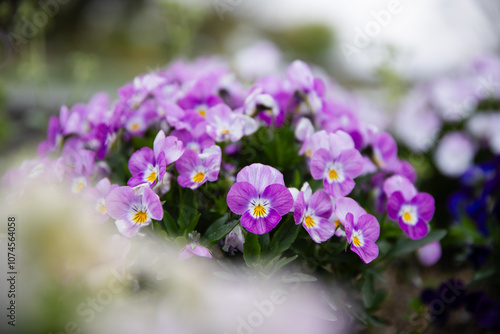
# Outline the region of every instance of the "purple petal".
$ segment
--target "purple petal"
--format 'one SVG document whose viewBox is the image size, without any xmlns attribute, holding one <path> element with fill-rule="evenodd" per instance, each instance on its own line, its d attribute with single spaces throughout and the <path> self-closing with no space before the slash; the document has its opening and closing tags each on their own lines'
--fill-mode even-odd
<svg viewBox="0 0 500 334">
<path fill-rule="evenodd" d="M 328 141 L 332 158 L 337 158 L 340 154 L 342 152 L 346 150 L 355 149 L 355 145 L 353 140 L 351 136 L 343 130 L 338 130 L 334 133 L 328 133 Z"/>
<path fill-rule="evenodd" d="M 183 154 L 185 150 L 184 145 L 180 140 L 173 136 L 167 136 L 163 142 L 161 149 L 165 154 L 166 164 L 168 165 L 178 160 Z"/>
<path fill-rule="evenodd" d="M 387 205 L 387 211 L 388 217 L 392 220 L 397 221 L 399 217 L 399 213 L 401 209 L 401 206 L 406 203 L 406 202 L 401 192 L 397 191 L 392 194 L 388 200 Z"/>
<path fill-rule="evenodd" d="M 398 161 L 397 154 L 397 145 L 395 141 L 391 135 L 387 133 L 382 133 L 378 135 L 373 145 L 375 151 L 379 152 L 375 154 L 380 154 L 382 160 L 383 165 L 395 163 Z"/>
<path fill-rule="evenodd" d="M 284 186 L 283 174 L 276 169 L 272 167 L 258 163 L 255 163 L 251 165 L 244 167 L 237 175 L 237 182 L 247 182 L 253 185 L 260 195 L 268 185 L 273 184 L 280 184 Z"/>
<path fill-rule="evenodd" d="M 378 257 L 379 251 L 378 247 L 374 242 L 370 240 L 366 240 L 363 246 L 364 247 L 357 247 L 352 244 L 350 248 L 351 250 L 360 256 L 361 260 L 365 263 L 369 263 Z"/>
<path fill-rule="evenodd" d="M 164 141 L 166 137 L 164 131 L 162 130 L 160 130 L 155 138 L 153 146 L 154 153 L 155 157 L 158 157 L 163 148 L 163 141 Z"/>
<path fill-rule="evenodd" d="M 212 256 L 209 250 L 203 246 L 197 245 L 192 249 L 192 253 L 198 256 L 203 257 L 212 258 Z"/>
<path fill-rule="evenodd" d="M 312 157 L 310 165 L 311 173 L 314 179 L 318 180 L 319 179 L 323 179 L 325 174 L 325 171 L 327 163 L 332 161 L 332 158 L 330 154 L 326 149 L 322 148 L 320 148 L 315 151 Z"/>
<path fill-rule="evenodd" d="M 177 260 L 180 261 L 190 258 L 194 255 L 192 251 L 192 247 L 189 244 L 185 246 L 185 247 L 179 255 L 178 254 Z"/>
<path fill-rule="evenodd" d="M 434 214 L 435 208 L 434 198 L 430 194 L 424 193 L 419 193 L 410 201 L 417 206 L 417 210 L 418 218 L 423 220 L 428 223 L 432 218 Z"/>
<path fill-rule="evenodd" d="M 267 233 L 273 229 L 277 225 L 281 219 L 281 215 L 274 209 L 270 208 L 267 217 L 263 218 L 258 218 L 256 219 L 251 216 L 249 209 L 244 213 L 241 218 L 241 225 L 246 228 L 249 232 L 257 234 L 263 234 Z"/>
<path fill-rule="evenodd" d="M 231 188 L 228 193 L 227 198 L 227 204 L 231 211 L 239 215 L 243 214 L 249 210 L 249 206 L 250 200 L 258 197 L 257 191 L 253 185 L 247 182 L 236 182 Z"/>
<path fill-rule="evenodd" d="M 376 218 L 369 214 L 365 214 L 360 217 L 355 225 L 356 230 L 361 231 L 363 236 L 364 240 L 368 240 L 375 241 L 377 240 L 380 234 L 380 226 Z"/>
<path fill-rule="evenodd" d="M 272 184 L 267 186 L 262 194 L 262 198 L 268 199 L 270 202 L 270 207 L 274 209 L 282 216 L 289 212 L 289 211 L 293 205 L 293 197 L 288 189 L 284 185 L 278 184 Z"/>
<path fill-rule="evenodd" d="M 417 223 L 414 226 L 406 224 L 401 217 L 398 221 L 400 228 L 412 239 L 417 240 L 415 239 L 420 239 L 427 235 L 429 228 L 428 224 L 421 219 L 419 219 Z"/>
<path fill-rule="evenodd" d="M 403 176 L 399 175 L 395 175 L 385 180 L 383 185 L 383 189 L 388 199 L 395 191 L 400 191 L 404 198 L 409 201 L 418 193 L 415 187 L 408 179 Z"/>
<path fill-rule="evenodd" d="M 106 196 L 109 192 L 111 188 L 111 184 L 108 178 L 103 178 L 97 183 L 95 187 L 101 195 Z"/>
<path fill-rule="evenodd" d="M 345 232 L 346 237 L 349 243 L 351 242 L 351 239 L 354 227 L 354 218 L 353 214 L 349 212 L 350 213 L 347 213 L 344 219 L 344 222 L 341 221 L 344 226 Z"/>
<path fill-rule="evenodd" d="M 128 163 L 129 169 L 133 176 L 147 169 L 148 164 L 155 165 L 155 161 L 154 154 L 153 150 L 147 147 L 145 147 L 133 153 Z"/>
<path fill-rule="evenodd" d="M 144 224 L 143 225 L 139 224 L 135 224 L 127 220 L 117 220 L 116 219 L 115 224 L 119 232 L 123 235 L 130 238 L 137 234 L 140 229 Z"/>
<path fill-rule="evenodd" d="M 134 204 L 140 204 L 140 198 L 131 187 L 123 186 L 115 189 L 110 192 L 106 199 L 105 204 L 107 212 L 109 216 L 116 220 L 128 220 L 128 214 L 133 203 Z"/>
<path fill-rule="evenodd" d="M 192 150 L 186 150 L 184 153 L 176 163 L 176 167 L 179 173 L 182 174 L 188 174 L 192 173 L 195 169 L 197 167 L 202 165 L 202 162 L 198 154 Z"/>
<path fill-rule="evenodd" d="M 358 150 L 354 149 L 349 149 L 341 152 L 337 160 L 342 164 L 342 167 L 345 174 L 352 178 L 359 176 L 363 170 L 364 165 L 364 161 L 362 156 Z"/>
<path fill-rule="evenodd" d="M 326 241 L 331 238 L 334 234 L 335 230 L 335 225 L 327 219 L 323 218 L 319 218 L 316 222 L 316 226 L 312 228 L 308 228 L 304 222 L 303 226 L 312 238 L 314 242 L 319 243 Z"/>
<path fill-rule="evenodd" d="M 130 187 L 135 187 L 142 184 L 147 183 L 149 182 L 145 181 L 145 173 L 143 172 L 141 172 L 133 176 L 128 180 L 127 185 Z M 150 185 L 151 187 L 151 184 Z"/>
<path fill-rule="evenodd" d="M 149 188 L 145 188 L 144 190 L 143 197 L 143 202 L 146 206 L 151 218 L 156 220 L 160 220 L 163 219 L 163 209 L 160 200 L 158 196 L 154 191 Z"/>
<path fill-rule="evenodd" d="M 195 189 L 202 185 L 202 184 L 206 182 L 207 181 L 199 182 L 195 182 L 193 181 L 190 173 L 185 173 L 187 174 L 182 174 L 177 177 L 177 181 L 180 186 L 184 188 L 189 188 L 194 190 Z"/>
<path fill-rule="evenodd" d="M 300 224 L 304 213 L 306 208 L 306 205 L 303 192 L 299 192 L 299 193 L 295 202 L 294 215 L 294 220 L 296 224 Z"/>
<path fill-rule="evenodd" d="M 321 217 L 328 219 L 331 215 L 333 211 L 332 201 L 331 201 L 330 197 L 326 192 L 322 190 L 317 190 L 311 197 L 308 205 L 310 209 L 314 210 L 315 215 Z"/>
<path fill-rule="evenodd" d="M 307 91 L 311 90 L 314 86 L 314 79 L 311 71 L 308 65 L 302 61 L 296 60 L 288 67 L 288 79 L 295 89 L 304 90 L 302 91 Z"/>
<path fill-rule="evenodd" d="M 419 260 L 422 265 L 426 266 L 430 266 L 438 262 L 441 257 L 442 253 L 442 251 L 441 246 L 439 241 L 435 241 L 435 242 L 430 243 L 422 247 L 417 250 L 417 255 Z"/>
<path fill-rule="evenodd" d="M 347 195 L 354 189 L 355 183 L 350 177 L 346 176 L 343 182 L 335 182 L 329 183 L 327 179 L 325 178 L 323 183 L 325 191 L 333 197 L 335 198 L 339 198 L 343 197 Z"/>
<path fill-rule="evenodd" d="M 340 198 L 336 200 L 334 212 L 343 225 L 346 225 L 346 217 L 349 212 L 353 215 L 353 220 L 356 221 L 363 215 L 367 212 L 354 200 L 350 198 L 346 197 L 344 198 Z"/>
</svg>

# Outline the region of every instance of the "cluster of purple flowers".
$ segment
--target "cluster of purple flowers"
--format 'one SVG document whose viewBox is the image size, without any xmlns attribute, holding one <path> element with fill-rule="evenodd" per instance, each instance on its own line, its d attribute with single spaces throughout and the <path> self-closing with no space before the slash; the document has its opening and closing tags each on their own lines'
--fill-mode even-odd
<svg viewBox="0 0 500 334">
<path fill-rule="evenodd" d="M 205 183 L 218 181 L 224 156 L 238 150 L 237 143 L 262 127 L 292 126 L 302 149 L 296 153 L 302 156 L 313 180 L 322 180 L 322 188 L 313 192 L 307 182 L 300 190 L 286 187 L 283 174 L 274 167 L 248 162 L 235 168 L 240 170 L 227 195 L 227 204 L 230 210 L 241 217 L 240 223 L 249 233 L 264 234 L 270 232 L 291 211 L 296 224 L 301 224 L 317 244 L 323 242 L 335 235 L 346 239 L 352 250 L 368 263 L 378 256 L 377 242 L 381 228 L 375 216 L 367 213 L 350 195 L 356 196 L 356 178 L 372 179 L 363 189 L 375 195 L 377 207 L 398 223 L 404 232 L 412 239 L 422 238 L 429 230 L 428 224 L 434 214 L 434 200 L 430 195 L 418 192 L 414 185 L 416 174 L 409 162 L 398 159 L 396 143 L 391 135 L 363 121 L 357 110 L 359 106 L 334 84 L 315 76 L 307 64 L 298 60 L 291 64 L 285 77 L 270 76 L 258 79 L 250 87 L 239 81 L 223 61 L 213 58 L 203 58 L 191 63 L 179 61 L 160 71 L 140 76 L 118 90 L 118 99 L 112 103 L 105 93 L 96 94 L 88 104 L 76 104 L 72 108 L 62 107 L 59 117 L 53 116 L 49 122 L 47 139 L 39 145 L 39 159 L 9 172 L 4 181 L 27 179 L 43 173 L 50 182 L 68 180 L 75 194 L 82 193 L 94 203 L 96 211 L 105 219 L 109 216 L 114 219 L 119 232 L 128 237 L 134 236 L 144 226 L 163 218 L 164 212 L 160 198 L 169 191 L 175 176 L 178 186 L 195 190 Z M 127 154 L 130 176 L 126 185 L 111 183 L 115 175 L 109 163 L 114 154 Z M 155 136 L 152 147 L 143 147 L 134 152 L 116 148 L 144 136 Z M 192 244 L 185 250 L 190 254 L 208 254 Z"/>
<path fill-rule="evenodd" d="M 422 83 L 413 88 L 403 100 L 394 121 L 393 128 L 395 135 L 414 152 L 426 152 L 432 150 L 435 165 L 443 175 L 450 177 L 459 177 L 473 164 L 476 154 L 481 150 L 486 150 L 495 155 L 500 154 L 500 133 L 498 129 L 500 122 L 499 104 L 500 98 L 500 59 L 495 56 L 481 56 L 458 72 L 440 76 L 428 82 Z M 407 131 L 412 128 L 418 128 L 418 131 Z"/>
</svg>

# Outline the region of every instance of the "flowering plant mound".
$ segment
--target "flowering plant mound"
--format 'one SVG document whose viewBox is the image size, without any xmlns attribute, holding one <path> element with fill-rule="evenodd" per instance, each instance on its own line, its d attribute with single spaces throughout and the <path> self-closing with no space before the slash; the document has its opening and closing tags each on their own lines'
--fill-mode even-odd
<svg viewBox="0 0 500 334">
<path fill-rule="evenodd" d="M 129 238 L 147 237 L 151 233 L 159 234 L 179 246 L 179 260 L 200 257 L 226 262 L 243 258 L 247 266 L 269 276 L 292 261 L 303 264 L 301 269 L 327 281 L 340 283 L 355 292 L 351 296 L 360 301 L 354 309 L 339 295 L 329 291 L 328 297 L 345 316 L 370 324 L 380 321 L 373 315 L 387 294 L 375 288 L 375 281 L 396 256 L 404 255 L 444 236 L 444 231 L 432 231 L 431 222 L 434 212 L 434 201 L 431 195 L 417 191 L 415 171 L 409 163 L 398 158 L 397 147 L 392 136 L 363 121 L 357 110 L 357 98 L 340 89 L 331 79 L 316 77 L 306 63 L 296 59 L 283 77 L 264 77 L 250 83 L 239 81 L 223 61 L 211 58 L 188 63 L 179 61 L 158 72 L 139 76 L 118 90 L 118 97 L 114 102 L 104 93 L 98 93 L 88 103 L 61 108 L 60 115 L 50 118 L 47 139 L 38 146 L 39 158 L 8 172 L 2 180 L 6 185 L 18 180 L 30 182 L 34 177 L 49 182 L 65 182 L 75 198 L 91 202 L 102 223 L 116 224 L 116 231 Z M 21 196 L 23 185 L 15 185 L 19 192 L 9 196 Z"/>
</svg>

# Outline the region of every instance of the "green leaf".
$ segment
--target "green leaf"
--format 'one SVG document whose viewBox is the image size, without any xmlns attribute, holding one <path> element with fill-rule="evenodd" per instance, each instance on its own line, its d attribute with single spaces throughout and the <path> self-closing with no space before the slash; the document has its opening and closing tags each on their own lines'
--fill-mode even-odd
<svg viewBox="0 0 500 334">
<path fill-rule="evenodd" d="M 213 222 L 206 230 L 205 232 L 205 236 L 207 236 L 215 232 L 218 228 L 222 226 L 228 221 L 230 215 L 226 214 L 221 217 Z"/>
<path fill-rule="evenodd" d="M 173 237 L 174 236 L 178 235 L 178 228 L 177 224 L 174 219 L 170 214 L 168 211 L 164 210 L 164 216 L 162 221 L 168 234 L 169 235 Z"/>
<path fill-rule="evenodd" d="M 374 277 L 370 274 L 365 276 L 365 280 L 361 290 L 362 298 L 364 306 L 368 309 L 369 308 L 373 305 L 375 298 L 375 284 Z"/>
<path fill-rule="evenodd" d="M 235 228 L 238 223 L 238 221 L 233 221 L 229 223 L 221 225 L 211 233 L 206 235 L 206 238 L 208 242 L 216 242 L 224 237 Z"/>
<path fill-rule="evenodd" d="M 189 233 L 193 231 L 197 225 L 198 222 L 201 216 L 201 213 L 198 213 L 198 214 L 194 216 L 189 224 L 186 229 L 186 233 Z"/>
<path fill-rule="evenodd" d="M 295 260 L 298 256 L 299 255 L 294 255 L 294 256 L 287 258 L 288 257 L 283 257 L 274 265 L 273 269 L 273 273 L 277 271 L 286 265 L 290 263 Z"/>
<path fill-rule="evenodd" d="M 261 247 L 258 240 L 258 235 L 252 233 L 248 233 L 245 237 L 244 249 L 243 256 L 246 263 L 250 267 L 257 265 L 260 261 Z"/>
<path fill-rule="evenodd" d="M 270 248 L 269 257 L 274 257 L 280 255 L 285 251 L 289 249 L 297 237 L 299 230 L 298 226 L 296 226 L 292 219 L 288 216 L 278 229 L 273 236 L 270 244 Z"/>
<path fill-rule="evenodd" d="M 264 253 L 268 252 L 270 243 L 270 238 L 269 233 L 265 233 L 267 234 L 259 235 L 259 243 L 261 246 L 261 252 Z"/>
<path fill-rule="evenodd" d="M 398 242 L 388 251 L 387 256 L 391 256 L 395 257 L 410 253 L 416 250 L 421 247 L 426 245 L 432 242 L 440 240 L 447 234 L 447 230 L 436 230 L 431 232 L 423 238 L 418 240 L 413 240 L 409 239 L 401 240 Z"/>
</svg>

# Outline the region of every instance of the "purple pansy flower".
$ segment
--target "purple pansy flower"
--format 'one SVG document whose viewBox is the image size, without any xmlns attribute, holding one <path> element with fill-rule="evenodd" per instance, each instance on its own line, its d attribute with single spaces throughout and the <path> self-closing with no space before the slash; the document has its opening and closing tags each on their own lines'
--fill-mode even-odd
<svg viewBox="0 0 500 334">
<path fill-rule="evenodd" d="M 134 188 L 123 186 L 113 189 L 106 198 L 105 205 L 109 216 L 116 220 L 115 223 L 120 233 L 127 237 L 131 237 L 138 233 L 141 227 L 149 225 L 153 219 L 160 220 L 163 218 L 163 209 L 159 197 L 148 187 L 143 186 Z"/>
<path fill-rule="evenodd" d="M 335 231 L 335 227 L 329 220 L 333 210 L 332 203 L 329 195 L 323 190 L 318 190 L 313 195 L 309 187 L 304 191 L 300 191 L 295 202 L 294 213 L 294 219 L 296 224 L 302 224 L 311 237 L 317 244 L 325 241 L 332 237 Z"/>
<path fill-rule="evenodd" d="M 187 245 L 186 245 L 184 249 L 182 251 L 178 256 L 177 260 L 184 260 L 190 258 L 195 255 L 201 257 L 213 258 L 210 252 L 207 248 L 206 248 L 195 243 L 191 243 Z"/>
<path fill-rule="evenodd" d="M 227 203 L 232 212 L 241 215 L 241 225 L 251 232 L 257 234 L 265 234 L 274 228 L 279 222 L 282 216 L 289 212 L 293 204 L 293 198 L 291 193 L 284 185 L 283 175 L 277 170 L 269 166 L 256 163 L 242 169 L 238 174 L 236 179 L 237 181 L 230 189 L 227 196 Z"/>
<path fill-rule="evenodd" d="M 164 131 L 159 131 L 155 139 L 153 149 L 145 147 L 134 153 L 131 157 L 128 164 L 130 172 L 132 173 L 132 178 L 129 179 L 128 184 L 129 186 L 134 187 L 147 182 L 151 188 L 156 185 L 158 181 L 163 179 L 166 170 L 166 166 L 178 160 L 184 151 L 183 143 L 173 136 L 165 137 Z"/>
<path fill-rule="evenodd" d="M 195 189 L 204 184 L 207 180 L 213 182 L 217 180 L 221 164 L 221 150 L 219 146 L 214 145 L 203 150 L 203 151 L 200 155 L 194 151 L 189 149 L 185 151 L 181 158 L 177 161 L 176 166 L 177 169 L 180 174 L 177 179 L 178 183 L 183 187 L 188 188 Z"/>
<path fill-rule="evenodd" d="M 185 148 L 193 150 L 197 153 L 201 153 L 204 149 L 214 145 L 215 141 L 205 132 L 206 128 L 205 123 L 199 123 L 191 132 L 185 129 L 172 131 L 171 135 L 176 137 L 183 142 Z"/>
<path fill-rule="evenodd" d="M 324 189 L 333 197 L 337 198 L 345 196 L 351 192 L 355 185 L 354 178 L 360 175 L 363 170 L 364 164 L 363 158 L 359 151 L 354 148 L 354 143 L 348 134 L 340 130 L 336 132 L 328 134 L 328 141 L 329 149 L 321 148 L 317 149 L 313 154 L 310 167 L 312 175 L 314 179 L 323 179 Z"/>
<path fill-rule="evenodd" d="M 253 133 L 257 130 L 258 126 L 254 119 L 246 115 L 234 112 L 225 104 L 220 104 L 210 109 L 211 110 L 206 118 L 207 122 L 207 132 L 216 142 L 229 141 L 235 142 L 241 139 L 245 135 L 249 135 Z"/>
<path fill-rule="evenodd" d="M 379 252 L 378 246 L 375 243 L 379 236 L 380 232 L 380 226 L 376 218 L 368 213 L 354 200 L 346 197 L 337 199 L 335 206 L 335 213 L 345 228 L 345 232 L 347 240 L 351 245 L 351 250 L 360 256 L 363 262 L 368 263 L 372 261 L 378 256 Z"/>
<path fill-rule="evenodd" d="M 86 198 L 90 201 L 90 203 L 94 205 L 95 211 L 100 214 L 101 218 L 100 223 L 106 221 L 109 217 L 106 207 L 106 198 L 111 191 L 118 187 L 117 183 L 112 185 L 111 184 L 108 178 L 104 178 L 98 182 L 95 187 L 88 189 L 85 194 Z"/>
<path fill-rule="evenodd" d="M 387 179 L 383 185 L 383 189 L 388 199 L 387 206 L 387 213 L 389 218 L 398 222 L 400 227 L 411 239 L 419 239 L 423 237 L 427 234 L 429 229 L 428 222 L 431 220 L 435 210 L 435 206 L 433 197 L 426 193 L 418 193 L 413 184 L 406 178 L 398 174 Z"/>
</svg>

